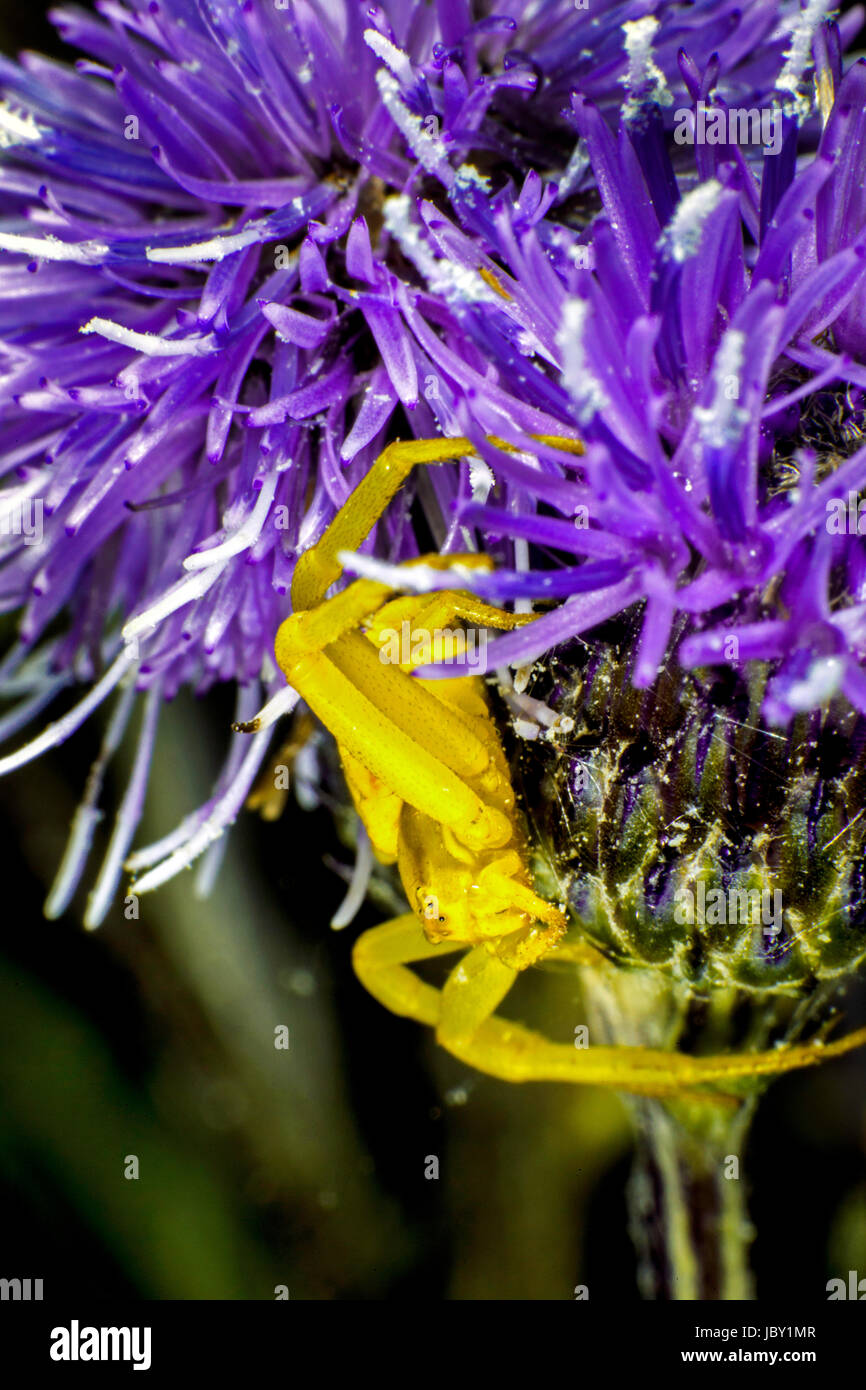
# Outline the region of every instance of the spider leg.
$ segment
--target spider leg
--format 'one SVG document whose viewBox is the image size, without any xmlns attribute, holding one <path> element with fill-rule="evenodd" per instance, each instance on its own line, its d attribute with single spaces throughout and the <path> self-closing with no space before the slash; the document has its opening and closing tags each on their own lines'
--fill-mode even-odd
<svg viewBox="0 0 866 1390">
<path fill-rule="evenodd" d="M 391 1011 L 436 1028 L 438 1041 L 460 1060 L 478 1070 L 511 1082 L 556 1081 L 603 1086 L 634 1094 L 711 1099 L 730 1104 L 736 1100 L 724 1087 L 740 1080 L 772 1075 L 818 1064 L 866 1043 L 866 1028 L 831 1043 L 807 1043 L 762 1052 L 701 1057 L 637 1047 L 593 1046 L 580 1050 L 569 1044 L 552 1042 L 529 1029 L 495 1015 L 494 1011 L 517 975 L 482 946 L 474 948 L 455 966 L 441 991 L 422 981 L 407 967 L 414 962 L 455 951 L 461 945 L 452 941 L 430 943 L 416 917 L 411 913 L 364 933 L 355 944 L 353 959 L 356 972 L 367 990 Z"/>
<path fill-rule="evenodd" d="M 459 776 L 471 777 L 481 775 L 488 767 L 490 756 L 486 743 L 453 706 L 437 698 L 423 682 L 411 679 L 398 665 L 382 662 L 374 645 L 359 633 L 350 633 L 328 653 L 329 659 L 378 706 L 390 721 Z"/>
<path fill-rule="evenodd" d="M 301 556 L 296 567 L 292 584 L 292 603 L 295 611 L 316 606 L 342 572 L 337 555 L 343 550 L 357 550 L 415 466 L 456 460 L 475 453 L 474 447 L 466 437 L 465 438 L 399 441 L 389 445 L 377 459 L 332 521 L 316 545 Z"/>
<path fill-rule="evenodd" d="M 510 1081 L 547 1080 L 596 1084 L 635 1094 L 676 1096 L 683 1099 L 701 1093 L 706 1099 L 716 1093 L 724 1100 L 724 1088 L 735 1082 L 814 1066 L 866 1044 L 866 1028 L 831 1043 L 805 1043 L 762 1052 L 698 1057 L 638 1047 L 593 1046 L 583 1049 L 550 1041 L 520 1025 L 493 1016 L 485 1019 L 471 1039 L 447 1043 L 454 1055 L 478 1069 Z M 699 1090 L 705 1087 L 721 1088 L 716 1092 Z"/>
<path fill-rule="evenodd" d="M 560 935 L 565 929 L 566 924 L 562 913 L 550 903 L 540 897 L 516 877 L 522 869 L 522 860 L 516 852 L 512 851 L 494 860 L 481 869 L 479 876 L 479 884 L 483 891 L 526 914 L 535 920 L 542 921 L 555 929 L 555 935 Z"/>
<path fill-rule="evenodd" d="M 470 950 L 450 973 L 441 992 L 441 1009 L 437 1029 L 437 1042 L 453 1053 L 462 1047 L 471 1047 L 480 1027 L 493 1014 L 516 980 L 518 971 L 507 965 L 484 945 L 479 945 Z"/>
<path fill-rule="evenodd" d="M 380 664 L 371 643 L 351 632 L 325 651 L 309 651 L 305 645 L 306 631 L 292 625 L 292 618 L 279 629 L 278 658 L 287 678 L 331 733 L 340 747 L 407 803 L 436 817 L 472 849 L 502 846 L 511 838 L 511 826 L 505 814 L 485 803 L 440 755 L 446 741 L 441 734 L 446 718 L 449 724 L 448 754 L 450 762 L 479 760 L 484 748 L 472 732 L 436 699 L 397 669 Z M 413 713 L 422 697 L 432 703 L 429 720 L 413 725 Z M 363 688 L 367 652 L 376 669 L 369 696 Z M 388 708 L 399 717 L 397 724 L 381 706 L 389 701 Z M 324 605 L 309 617 L 318 621 L 328 605 Z M 427 751 L 431 744 L 438 744 L 437 752 Z M 400 725 L 413 727 L 414 737 Z"/>
<path fill-rule="evenodd" d="M 490 761 L 489 747 L 457 709 L 430 690 L 428 683 L 407 680 L 405 672 L 396 664 L 383 661 L 373 641 L 361 636 L 355 629 L 379 608 L 389 589 L 373 580 L 358 580 L 340 593 L 322 602 L 317 608 L 295 612 L 281 624 L 275 643 L 276 660 L 288 680 L 306 699 L 305 690 L 318 657 L 326 651 L 327 659 L 378 706 L 390 721 L 447 764 L 457 775 L 470 776 L 482 774 Z M 416 612 L 423 621 L 416 621 L 415 628 L 443 627 L 457 616 L 471 615 L 471 621 L 489 622 L 501 628 L 519 625 L 523 618 L 481 604 L 470 596 L 445 594 L 396 600 L 401 614 Z M 376 629 L 382 630 L 381 612 L 388 613 L 392 605 L 387 605 L 377 614 Z"/>
<path fill-rule="evenodd" d="M 440 991 L 420 979 L 407 965 L 413 962 L 449 954 L 464 948 L 464 944 L 451 941 L 433 943 L 428 940 L 417 917 L 410 912 L 363 933 L 356 941 L 353 950 L 353 965 L 359 979 L 370 994 L 393 1013 L 433 1027 L 437 1027 L 440 1011 Z"/>
<path fill-rule="evenodd" d="M 375 998 L 392 1012 L 436 1028 L 439 1042 L 452 1051 L 472 1038 L 481 1024 L 495 1009 L 513 984 L 518 972 L 505 966 L 483 946 L 470 950 L 451 972 L 442 991 L 422 981 L 408 966 L 412 963 L 465 950 L 465 943 L 450 941 L 431 943 L 416 917 L 410 913 L 367 931 L 356 941 L 353 952 L 353 964 L 360 981 Z"/>
<path fill-rule="evenodd" d="M 445 590 L 425 595 L 402 595 L 383 605 L 367 629 L 368 639 L 378 646 L 384 645 L 386 633 L 400 628 L 403 621 L 409 622 L 413 636 L 419 633 L 430 635 L 451 627 L 459 620 L 483 629 L 511 630 L 536 620 L 536 613 L 515 614 L 487 604 L 469 593 Z M 411 670 L 416 664 L 424 664 L 424 659 L 404 665 L 403 670 Z"/>
<path fill-rule="evenodd" d="M 362 579 L 329 600 L 324 595 L 341 572 L 338 556 L 343 549 L 357 549 L 415 465 L 453 460 L 475 451 L 469 439 L 411 441 L 392 445 L 382 453 L 316 545 L 298 560 L 292 586 L 293 613 L 280 627 L 275 644 L 276 660 L 292 685 L 333 734 L 340 748 L 409 805 L 429 812 L 471 850 L 504 846 L 513 835 L 510 820 L 499 808 L 482 800 L 463 778 L 483 777 L 490 766 L 490 747 L 477 726 L 456 705 L 406 679 L 406 672 L 375 660 L 372 642 L 353 631 L 378 607 L 389 592 L 385 585 Z M 578 454 L 583 446 L 573 440 L 551 441 Z M 514 625 L 514 617 L 497 614 L 499 626 Z M 473 611 L 473 599 L 466 595 L 463 611 Z M 436 611 L 455 613 L 446 603 Z M 477 613 L 495 614 L 484 605 Z"/>
<path fill-rule="evenodd" d="M 444 590 L 425 594 L 402 594 L 382 606 L 367 631 L 372 641 L 381 644 L 381 630 L 399 625 L 405 619 L 419 630 L 447 627 L 457 619 L 481 627 L 509 630 L 535 620 L 535 613 L 516 614 L 488 604 L 471 593 L 463 590 Z M 407 569 L 416 566 L 447 572 L 470 570 L 490 572 L 495 568 L 490 556 L 476 553 L 455 552 L 447 554 L 433 553 L 407 562 Z"/>
<path fill-rule="evenodd" d="M 298 610 L 285 619 L 278 629 L 275 641 L 275 654 L 277 662 L 291 685 L 293 672 L 307 658 L 315 656 L 361 625 L 376 612 L 391 591 L 384 585 L 372 580 L 359 579 L 340 592 L 311 609 Z"/>
<path fill-rule="evenodd" d="M 360 580 L 314 609 L 294 613 L 280 626 L 275 646 L 277 660 L 288 680 L 335 737 L 339 746 L 402 799 L 451 828 L 459 839 L 472 849 L 505 845 L 511 837 L 510 821 L 499 809 L 483 800 L 464 779 L 485 775 L 491 763 L 491 749 L 481 726 L 394 665 L 382 662 L 374 644 L 355 630 L 388 590 L 373 581 Z"/>
<path fill-rule="evenodd" d="M 525 1028 L 494 1016 L 494 1011 L 517 975 L 482 946 L 469 951 L 451 972 L 442 991 L 421 980 L 408 966 L 417 961 L 446 955 L 462 948 L 462 942 L 430 943 L 415 915 L 407 914 L 361 934 L 353 949 L 353 964 L 359 979 L 370 994 L 394 1013 L 436 1028 L 439 1043 L 469 1066 L 508 1081 L 553 1080 L 601 1085 L 641 1094 L 663 1095 L 683 1093 L 678 1065 L 691 1059 L 641 1049 L 600 1047 L 578 1051 L 569 1045 L 553 1043 Z"/>
<path fill-rule="evenodd" d="M 467 437 L 396 441 L 384 450 L 335 517 L 317 544 L 299 558 L 292 584 L 292 603 L 295 611 L 316 606 L 342 572 L 337 555 L 343 550 L 357 550 L 413 469 L 420 464 L 437 464 L 475 455 L 477 450 Z M 579 441 L 567 438 L 539 436 L 540 441 L 574 454 L 582 454 L 585 450 Z M 492 439 L 497 446 L 510 450 L 512 446 Z"/>
</svg>

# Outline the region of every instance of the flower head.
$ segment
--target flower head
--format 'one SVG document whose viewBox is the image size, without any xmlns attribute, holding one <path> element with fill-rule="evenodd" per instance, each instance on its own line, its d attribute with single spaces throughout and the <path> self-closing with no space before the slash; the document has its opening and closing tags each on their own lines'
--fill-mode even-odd
<svg viewBox="0 0 866 1390">
<path fill-rule="evenodd" d="M 610 3 L 583 14 L 570 0 L 362 4 L 105 1 L 90 11 L 58 11 L 60 32 L 87 55 L 72 69 L 32 56 L 0 64 L 2 400 L 0 451 L 5 467 L 2 608 L 22 612 L 19 639 L 2 669 L 21 701 L 2 722 L 11 737 L 74 681 L 90 686 L 76 707 L 0 766 L 8 771 L 64 738 L 116 691 L 108 748 L 120 740 L 137 691 L 147 694 L 137 761 L 87 916 L 96 925 L 109 904 L 141 812 L 161 704 L 181 688 L 237 681 L 239 722 L 271 700 L 252 743 L 236 734 L 212 800 L 133 861 L 151 888 L 208 848 L 238 812 L 266 753 L 270 720 L 289 706 L 270 656 L 297 555 L 314 542 L 392 434 L 470 433 L 487 461 L 433 478 L 420 512 L 444 551 L 466 540 L 497 548 L 504 563 L 485 590 L 500 601 L 556 600 L 559 606 L 522 632 L 491 644 L 498 662 L 524 661 L 640 601 L 646 608 L 633 679 L 650 683 L 681 616 L 687 616 L 679 659 L 698 666 L 732 633 L 744 659 L 774 662 L 766 711 L 779 719 L 837 689 L 862 708 L 860 542 L 815 533 L 823 503 L 860 480 L 859 454 L 831 473 L 794 447 L 802 404 L 831 382 L 859 389 L 858 66 L 841 83 L 841 52 L 853 26 L 825 24 L 822 4 L 659 4 L 636 21 Z M 674 103 L 781 103 L 788 124 L 777 165 L 721 145 L 675 173 L 667 150 Z M 92 838 L 98 777 L 82 807 L 50 906 L 60 912 L 79 882 Z M 539 445 L 529 461 L 492 450 L 487 433 L 521 443 L 566 427 L 587 440 L 580 466 Z M 395 508 L 371 544 L 375 563 L 396 564 L 421 549 L 406 508 Z M 821 139 L 808 91 L 812 69 L 837 103 Z M 38 535 L 15 523 L 38 506 Z M 798 467 L 798 487 L 781 487 L 783 470 Z"/>
<path fill-rule="evenodd" d="M 675 175 L 661 125 L 635 141 L 625 118 L 617 141 L 594 105 L 575 97 L 574 112 L 601 192 L 602 212 L 579 234 L 550 218 L 515 230 L 514 209 L 493 205 L 498 302 L 459 306 L 464 337 L 499 366 L 494 389 L 451 358 L 447 362 L 472 409 L 457 416 L 505 486 L 495 495 L 462 503 L 458 519 L 489 538 L 508 538 L 511 561 L 472 585 L 493 601 L 565 599 L 535 622 L 490 644 L 488 668 L 527 662 L 640 602 L 644 619 L 630 669 L 638 689 L 653 684 L 670 649 L 685 668 L 762 663 L 769 676 L 762 709 L 771 723 L 782 724 L 838 695 L 866 712 L 863 540 L 856 499 L 866 484 L 861 402 L 866 376 L 859 340 L 866 250 L 860 203 L 864 63 L 858 62 L 844 75 L 820 140 L 781 183 L 753 161 L 717 154 L 702 178 L 687 167 Z M 439 244 L 466 265 L 479 262 L 478 246 L 432 211 L 422 210 Z M 554 433 L 570 426 L 587 445 L 583 458 L 564 458 L 527 440 L 533 429 Z M 533 460 L 498 454 L 482 437 L 494 433 L 535 452 Z"/>
</svg>

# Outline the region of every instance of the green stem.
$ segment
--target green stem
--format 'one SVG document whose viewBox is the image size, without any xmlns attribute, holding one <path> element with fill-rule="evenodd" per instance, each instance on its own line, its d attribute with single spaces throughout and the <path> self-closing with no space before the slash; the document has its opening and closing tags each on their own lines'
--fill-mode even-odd
<svg viewBox="0 0 866 1390">
<path fill-rule="evenodd" d="M 703 1300 L 723 1301 L 749 1299 L 754 1296 L 747 1258 L 753 1230 L 748 1218 L 741 1161 L 741 1150 L 751 1107 L 745 1107 L 721 1128 L 690 1110 L 674 1113 L 662 1101 L 644 1100 L 633 1102 L 637 1134 L 636 1164 L 629 1187 L 632 1235 L 639 1253 L 639 1279 L 642 1297 L 680 1301 Z"/>
</svg>

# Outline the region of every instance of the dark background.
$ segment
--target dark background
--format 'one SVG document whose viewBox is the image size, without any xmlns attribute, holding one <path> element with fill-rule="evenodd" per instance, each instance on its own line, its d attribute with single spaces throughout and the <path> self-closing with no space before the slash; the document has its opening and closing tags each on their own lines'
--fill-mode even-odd
<svg viewBox="0 0 866 1390">
<path fill-rule="evenodd" d="M 126 921 L 119 903 L 98 934 L 80 930 L 83 894 L 63 921 L 47 922 L 41 908 L 100 737 L 97 719 L 60 750 L 0 784 L 0 853 L 3 891 L 0 969 L 0 1276 L 43 1277 L 46 1297 L 269 1298 L 280 1283 L 295 1297 L 382 1299 L 572 1298 L 573 1284 L 587 1283 L 595 1300 L 625 1302 L 638 1297 L 623 1193 L 631 1159 L 621 1106 L 613 1097 L 563 1086 L 514 1087 L 471 1073 L 434 1048 L 426 1031 L 392 1017 L 367 996 L 351 972 L 349 948 L 358 928 L 382 919 L 370 906 L 346 933 L 335 934 L 326 925 L 345 888 L 325 859 L 350 862 L 326 811 L 303 813 L 291 802 L 282 819 L 269 825 L 245 813 L 234 832 L 212 902 L 194 900 L 190 875 L 143 902 L 140 921 Z M 826 1279 L 854 1267 L 866 1274 L 866 1114 L 863 1060 L 854 1056 L 817 1072 L 776 1081 L 759 1112 L 748 1149 L 758 1297 L 823 1298 Z M 165 714 L 148 821 L 136 843 L 156 838 L 196 805 L 216 773 L 232 715 L 229 697 L 218 693 L 201 704 L 184 697 Z M 40 6 L 6 5 L 0 9 L 0 49 L 62 52 Z M 273 1027 L 291 1026 L 292 1050 L 274 1052 Z M 124 786 L 109 777 L 103 802 L 110 812 Z M 140 1157 L 139 1181 L 122 1177 L 127 1154 Z M 440 1159 L 440 1180 L 423 1178 L 429 1155 Z"/>
</svg>

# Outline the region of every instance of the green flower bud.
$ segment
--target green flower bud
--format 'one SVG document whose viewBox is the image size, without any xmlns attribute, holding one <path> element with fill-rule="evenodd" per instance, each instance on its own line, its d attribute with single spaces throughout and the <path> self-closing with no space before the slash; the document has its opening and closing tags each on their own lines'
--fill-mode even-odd
<svg viewBox="0 0 866 1390">
<path fill-rule="evenodd" d="M 767 994 L 799 994 L 818 982 L 851 973 L 866 955 L 866 887 L 863 855 L 866 823 L 866 722 L 847 706 L 800 718 L 786 731 L 767 728 L 760 715 L 764 679 L 755 667 L 744 677 L 735 670 L 690 674 L 670 665 L 648 692 L 633 689 L 622 647 L 614 640 L 569 648 L 531 673 L 525 695 L 507 694 L 513 712 L 540 699 L 559 717 L 541 738 L 513 740 L 513 759 L 538 856 L 537 873 L 547 895 L 565 902 L 576 929 L 614 963 L 653 968 L 698 994 L 727 987 Z"/>
</svg>

